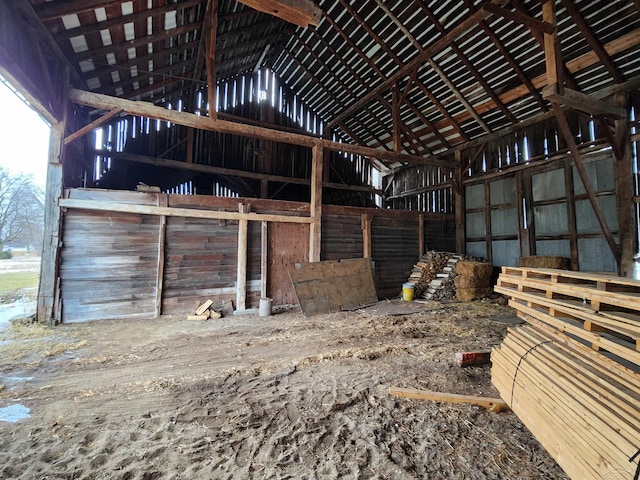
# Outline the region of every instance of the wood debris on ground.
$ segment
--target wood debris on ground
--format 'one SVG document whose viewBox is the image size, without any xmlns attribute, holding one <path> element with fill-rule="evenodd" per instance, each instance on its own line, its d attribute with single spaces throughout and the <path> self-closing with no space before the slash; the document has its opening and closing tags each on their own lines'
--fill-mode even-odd
<svg viewBox="0 0 640 480">
<path fill-rule="evenodd" d="M 224 306 L 220 308 L 215 308 L 214 310 L 213 304 L 214 302 L 210 299 L 208 299 L 203 302 L 198 302 L 194 307 L 191 314 L 187 315 L 187 320 L 197 320 L 204 321 L 210 319 L 217 319 L 222 318 Z"/>
</svg>

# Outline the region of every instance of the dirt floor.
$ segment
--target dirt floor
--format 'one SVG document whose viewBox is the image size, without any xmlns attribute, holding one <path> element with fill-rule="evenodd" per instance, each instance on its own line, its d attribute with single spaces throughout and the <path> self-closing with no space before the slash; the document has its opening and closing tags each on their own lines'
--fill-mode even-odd
<svg viewBox="0 0 640 480">
<path fill-rule="evenodd" d="M 16 327 L 0 334 L 0 408 L 17 404 L 30 408 L 31 417 L 12 423 L 0 420 L 0 478 L 44 479 L 554 479 L 567 478 L 512 412 L 492 413 L 478 407 L 401 399 L 389 396 L 388 387 L 399 386 L 496 397 L 488 366 L 461 369 L 453 365 L 454 352 L 486 349 L 501 342 L 513 312 L 487 302 L 444 305 L 385 301 L 364 310 L 304 318 L 297 309 L 262 318 L 255 315 L 239 316 L 212 321 L 187 321 L 177 317 L 136 320 L 113 320 L 56 327 Z"/>
</svg>

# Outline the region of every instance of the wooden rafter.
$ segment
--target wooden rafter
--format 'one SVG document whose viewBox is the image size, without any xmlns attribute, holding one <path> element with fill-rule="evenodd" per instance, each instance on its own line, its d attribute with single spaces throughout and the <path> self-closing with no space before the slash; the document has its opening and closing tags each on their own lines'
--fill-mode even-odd
<svg viewBox="0 0 640 480">
<path fill-rule="evenodd" d="M 207 82 L 208 113 L 210 118 L 217 118 L 216 73 L 216 48 L 218 21 L 218 0 L 210 0 L 208 5 L 209 15 L 205 22 L 206 28 L 206 45 L 205 58 Z"/>
<path fill-rule="evenodd" d="M 496 47 L 500 53 L 514 71 L 520 80 L 527 88 L 532 97 L 536 100 L 540 108 L 544 111 L 548 110 L 547 106 L 540 94 L 529 78 L 518 63 L 516 62 L 507 49 L 490 28 L 486 21 L 480 21 L 479 25 L 491 41 Z M 464 0 L 466 6 L 471 12 L 475 12 L 476 9 L 471 0 Z"/>
<path fill-rule="evenodd" d="M 321 16 L 320 9 L 310 0 L 239 0 L 237 1 L 255 9 L 299 26 L 305 28 L 311 25 L 318 26 Z"/>
<path fill-rule="evenodd" d="M 116 43 L 93 50 L 77 53 L 73 57 L 74 61 L 78 63 L 84 60 L 94 59 L 101 56 L 105 56 L 110 53 L 116 54 L 127 52 L 128 49 L 135 48 L 161 41 L 189 32 L 200 29 L 202 25 L 201 21 L 185 25 L 153 34 L 120 43 Z"/>
<path fill-rule="evenodd" d="M 495 93 L 489 84 L 475 67 L 464 53 L 455 40 L 451 42 L 451 47 L 456 54 L 489 96 L 503 113 L 508 120 L 512 123 L 516 123 L 517 120 Z M 424 12 L 441 35 L 446 35 L 447 31 L 442 24 L 429 8 L 426 5 L 423 0 L 418 3 L 423 12 Z M 418 42 L 412 37 L 415 44 Z M 480 23 L 486 24 L 484 21 Z"/>
<path fill-rule="evenodd" d="M 530 16 L 517 11 L 515 12 L 503 7 L 501 7 L 491 3 L 488 3 L 483 7 L 496 16 L 501 16 L 515 22 L 526 26 L 531 29 L 533 29 L 546 34 L 550 34 L 554 32 L 555 27 L 555 23 L 552 23 L 547 20 L 540 21 Z"/>
<path fill-rule="evenodd" d="M 467 17 L 463 20 L 446 35 L 440 38 L 415 58 L 404 66 L 378 86 L 373 88 L 339 115 L 332 119 L 330 125 L 334 125 L 351 115 L 369 102 L 376 94 L 380 94 L 388 90 L 395 81 L 402 79 L 410 75 L 413 70 L 421 65 L 428 59 L 448 46 L 457 37 L 491 15 L 487 10 L 481 8 L 475 13 Z"/>
<path fill-rule="evenodd" d="M 616 83 L 622 83 L 625 79 L 607 52 L 602 44 L 594 33 L 589 25 L 580 13 L 572 0 L 561 0 L 563 5 L 572 18 L 584 37 L 605 67 L 613 78 Z"/>
<path fill-rule="evenodd" d="M 122 88 L 123 90 L 137 82 L 149 82 L 150 78 L 154 78 L 154 82 L 159 77 L 163 79 L 166 79 L 174 76 L 174 72 L 178 71 L 176 74 L 176 80 L 179 81 L 187 79 L 186 75 L 192 71 L 190 67 L 194 64 L 194 60 L 187 60 L 182 62 L 181 62 L 158 69 L 151 72 L 139 72 L 137 76 L 131 76 L 124 80 L 106 85 L 106 86 L 96 90 L 99 93 L 110 94 L 115 92 L 118 88 Z M 131 93 L 135 93 L 134 89 Z"/>
<path fill-rule="evenodd" d="M 35 11 L 43 21 L 55 20 L 67 15 L 77 14 L 99 8 L 103 8 L 116 5 L 123 3 L 128 0 L 53 0 L 55 1 L 41 3 L 35 7 Z"/>
<path fill-rule="evenodd" d="M 200 4 L 203 0 L 185 0 L 178 3 L 172 3 L 162 6 L 144 10 L 98 22 L 67 29 L 55 34 L 55 39 L 59 42 L 65 41 L 77 36 L 94 34 L 103 30 L 121 26 L 123 23 L 134 22 L 141 20 L 145 20 L 150 17 L 157 17 L 172 12 L 186 9 Z"/>
</svg>

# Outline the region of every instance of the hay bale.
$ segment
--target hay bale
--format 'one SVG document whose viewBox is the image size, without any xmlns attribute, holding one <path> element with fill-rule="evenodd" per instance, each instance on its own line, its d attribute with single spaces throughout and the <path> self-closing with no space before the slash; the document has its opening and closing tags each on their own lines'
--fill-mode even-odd
<svg viewBox="0 0 640 480">
<path fill-rule="evenodd" d="M 460 261 L 456 263 L 456 274 L 463 276 L 481 278 L 485 278 L 489 279 L 491 276 L 493 271 L 493 267 L 491 264 L 483 262 L 467 261 Z"/>
<path fill-rule="evenodd" d="M 518 267 L 541 268 L 559 269 L 568 270 L 570 269 L 570 261 L 568 258 L 557 256 L 529 256 L 527 257 L 521 257 L 518 262 Z"/>
<path fill-rule="evenodd" d="M 492 291 L 492 287 L 479 287 L 477 288 L 462 288 L 456 289 L 456 296 L 457 300 L 462 301 L 469 301 L 482 298 L 488 297 Z"/>
<path fill-rule="evenodd" d="M 490 277 L 477 277 L 457 275 L 454 279 L 454 283 L 456 290 L 461 289 L 487 287 L 491 287 Z"/>
</svg>

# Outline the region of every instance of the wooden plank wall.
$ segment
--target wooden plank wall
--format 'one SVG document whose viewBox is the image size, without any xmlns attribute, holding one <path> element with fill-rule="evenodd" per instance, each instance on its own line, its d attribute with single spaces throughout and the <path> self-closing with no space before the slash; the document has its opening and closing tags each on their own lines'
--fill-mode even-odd
<svg viewBox="0 0 640 480">
<path fill-rule="evenodd" d="M 62 304 L 62 321 L 66 323 L 108 318 L 122 318 L 154 315 L 155 304 L 159 217 L 107 212 L 93 212 L 78 210 L 70 210 L 64 216 L 60 272 Z"/>
<path fill-rule="evenodd" d="M 217 303 L 236 298 L 238 221 L 158 216 L 68 209 L 63 215 L 63 244 L 61 265 L 63 321 L 68 322 L 97 319 L 154 316 L 157 300 L 163 314 L 187 314 L 202 299 L 211 298 Z M 397 296 L 419 254 L 419 213 L 324 205 L 322 245 L 323 259 L 337 260 L 363 257 L 363 216 L 371 219 L 371 242 L 377 294 L 382 297 Z M 209 210 L 237 211 L 242 203 L 253 213 L 309 216 L 309 203 L 187 195 L 148 194 L 133 192 L 90 189 L 72 189 L 65 192 L 67 198 Z M 308 261 L 309 224 L 268 222 L 268 264 L 267 293 L 277 305 L 298 303 L 288 274 L 296 262 Z M 258 307 L 260 295 L 261 222 L 250 221 L 248 233 L 247 284 L 247 308 Z M 450 248 L 454 241 L 452 216 L 426 215 L 423 219 L 427 248 L 433 248 L 431 237 Z M 164 221 L 164 236 L 160 235 Z M 160 297 L 156 285 L 161 285 Z"/>
</svg>

